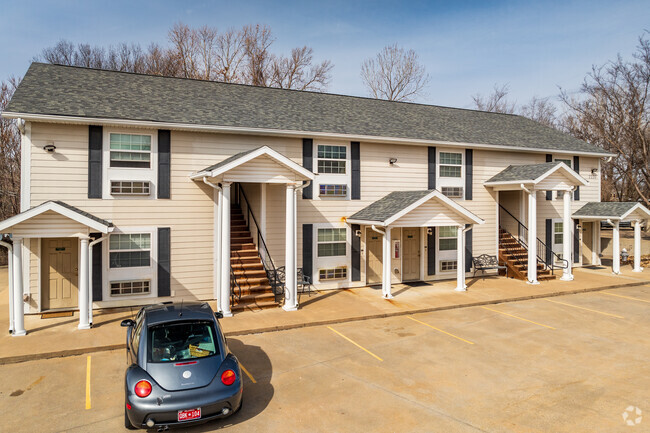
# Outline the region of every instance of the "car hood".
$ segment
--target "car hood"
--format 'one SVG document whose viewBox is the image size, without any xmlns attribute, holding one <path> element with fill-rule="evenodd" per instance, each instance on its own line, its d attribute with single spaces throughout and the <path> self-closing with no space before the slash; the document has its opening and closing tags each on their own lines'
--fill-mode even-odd
<svg viewBox="0 0 650 433">
<path fill-rule="evenodd" d="M 148 374 L 164 389 L 170 391 L 184 390 L 198 388 L 206 386 L 212 381 L 219 370 L 222 360 L 222 356 L 216 355 L 214 356 L 185 361 L 160 363 L 148 363 L 146 369 Z"/>
</svg>

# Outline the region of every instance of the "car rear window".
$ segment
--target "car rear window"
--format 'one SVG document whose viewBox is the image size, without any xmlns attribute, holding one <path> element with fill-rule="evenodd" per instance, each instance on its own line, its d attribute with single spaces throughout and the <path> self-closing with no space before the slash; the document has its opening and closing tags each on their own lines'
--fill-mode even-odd
<svg viewBox="0 0 650 433">
<path fill-rule="evenodd" d="M 218 346 L 215 339 L 216 334 L 212 323 L 207 321 L 193 321 L 191 322 L 176 322 L 153 325 L 148 328 L 148 354 L 149 362 L 159 363 L 160 362 L 171 362 L 196 359 L 211 356 L 218 353 Z"/>
</svg>

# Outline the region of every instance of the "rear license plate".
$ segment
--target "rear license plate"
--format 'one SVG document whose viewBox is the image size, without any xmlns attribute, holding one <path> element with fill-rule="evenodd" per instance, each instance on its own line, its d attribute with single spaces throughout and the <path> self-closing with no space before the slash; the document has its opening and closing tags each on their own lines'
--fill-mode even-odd
<svg viewBox="0 0 650 433">
<path fill-rule="evenodd" d="M 202 409 L 198 408 L 197 409 L 185 410 L 178 411 L 178 422 L 192 420 L 201 418 L 201 410 Z"/>
</svg>

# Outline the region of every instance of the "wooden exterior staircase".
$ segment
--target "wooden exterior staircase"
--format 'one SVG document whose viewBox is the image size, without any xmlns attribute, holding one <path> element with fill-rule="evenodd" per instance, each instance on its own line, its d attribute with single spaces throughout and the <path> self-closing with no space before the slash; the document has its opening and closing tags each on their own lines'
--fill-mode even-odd
<svg viewBox="0 0 650 433">
<path fill-rule="evenodd" d="M 231 209 L 231 284 L 233 292 L 231 310 L 234 312 L 248 309 L 253 310 L 271 308 L 275 308 L 279 306 L 274 292 L 263 265 L 258 249 L 253 240 L 252 235 L 240 208 L 234 205 Z"/>
<path fill-rule="evenodd" d="M 523 245 L 511 234 L 500 227 L 499 232 L 499 261 L 507 266 L 507 275 L 522 280 L 527 280 L 528 262 L 528 249 Z M 537 281 L 552 280 L 557 277 L 544 264 L 537 261 Z"/>
</svg>

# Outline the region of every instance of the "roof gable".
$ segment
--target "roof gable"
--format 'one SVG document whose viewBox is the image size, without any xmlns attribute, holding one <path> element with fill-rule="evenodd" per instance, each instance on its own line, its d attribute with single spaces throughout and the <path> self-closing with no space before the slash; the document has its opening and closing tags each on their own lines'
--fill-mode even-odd
<svg viewBox="0 0 650 433">
<path fill-rule="evenodd" d="M 506 168 L 485 182 L 484 184 L 488 186 L 493 186 L 511 184 L 538 184 L 551 176 L 559 174 L 567 180 L 576 185 L 587 185 L 588 183 L 585 179 L 569 167 L 563 162 L 548 162 L 546 163 L 527 165 L 511 165 Z"/>
<path fill-rule="evenodd" d="M 61 201 L 47 201 L 26 211 L 0 222 L 0 232 L 5 232 L 12 227 L 20 223 L 48 212 L 54 212 L 102 233 L 110 233 L 113 229 L 113 225 L 110 221 L 104 220 Z"/>
<path fill-rule="evenodd" d="M 629 218 L 636 213 L 642 218 L 646 218 L 650 217 L 650 211 L 640 203 L 636 202 L 589 202 L 572 214 L 573 218 L 588 219 L 602 219 L 623 220 Z"/>
</svg>

